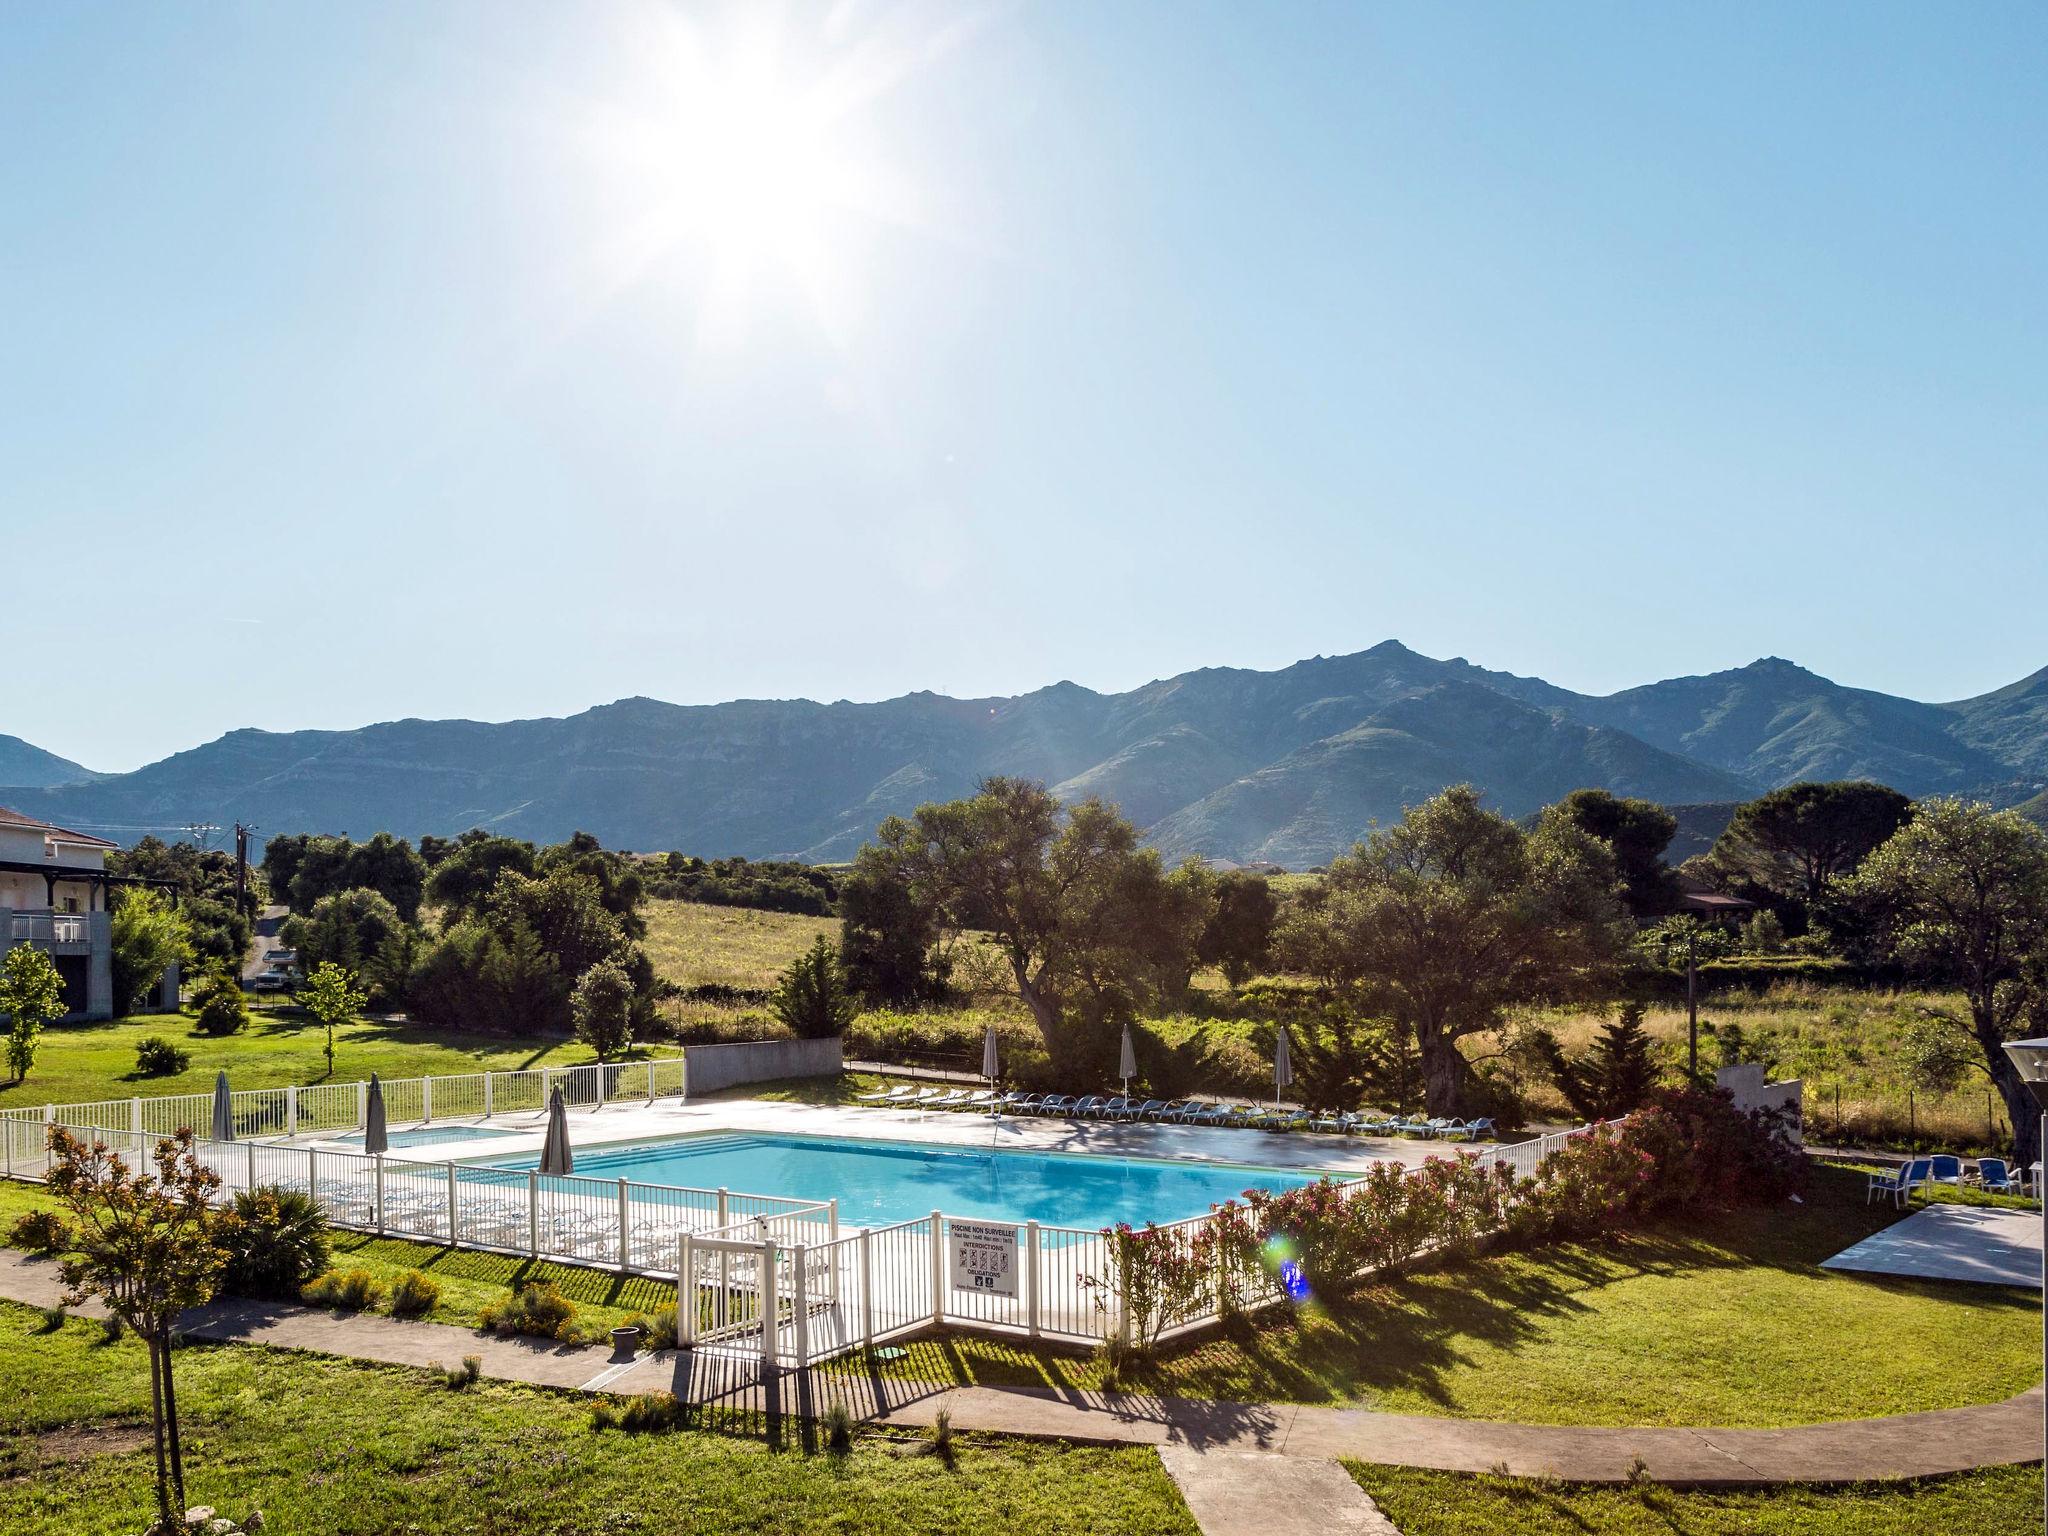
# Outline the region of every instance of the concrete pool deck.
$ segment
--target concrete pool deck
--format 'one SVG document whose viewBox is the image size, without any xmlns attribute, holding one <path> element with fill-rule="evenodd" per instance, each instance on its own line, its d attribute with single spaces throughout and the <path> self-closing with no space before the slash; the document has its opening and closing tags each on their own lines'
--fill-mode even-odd
<svg viewBox="0 0 2048 1536">
<path fill-rule="evenodd" d="M 2018 1209 L 1939 1204 L 1921 1210 L 1821 1262 L 1821 1268 L 1915 1278 L 2034 1288 L 2041 1284 L 2042 1216 L 2037 1212 Z"/>
<path fill-rule="evenodd" d="M 918 1112 L 865 1106 L 824 1106 L 739 1098 L 627 1101 L 568 1112 L 572 1147 L 579 1151 L 696 1134 L 802 1135 L 831 1139 L 879 1140 L 957 1149 L 1073 1153 L 1356 1175 L 1383 1161 L 1415 1167 L 1429 1157 L 1492 1146 L 1405 1138 L 1377 1138 L 1159 1124 L 1081 1121 L 1052 1117 L 1014 1117 L 939 1111 Z M 482 1126 L 508 1134 L 393 1146 L 389 1158 L 434 1163 L 538 1155 L 545 1129 L 545 1115 L 522 1111 L 484 1121 L 469 1117 L 444 1122 L 456 1133 Z M 304 1135 L 294 1143 L 359 1153 L 361 1144 Z M 422 1126 L 393 1124 L 393 1134 L 417 1132 Z"/>
</svg>

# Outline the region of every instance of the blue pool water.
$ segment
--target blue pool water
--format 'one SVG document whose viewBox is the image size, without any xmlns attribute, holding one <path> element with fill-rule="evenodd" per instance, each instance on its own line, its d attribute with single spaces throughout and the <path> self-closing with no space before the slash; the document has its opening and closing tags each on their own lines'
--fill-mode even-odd
<svg viewBox="0 0 2048 1536">
<path fill-rule="evenodd" d="M 1190 1218 L 1253 1187 L 1277 1190 L 1313 1183 L 1319 1174 L 1256 1167 L 1021 1151 L 988 1151 L 878 1141 L 752 1134 L 699 1136 L 576 1153 L 575 1175 L 817 1200 L 838 1199 L 843 1224 L 878 1226 L 942 1211 L 946 1214 L 1087 1228 Z M 504 1160 L 498 1166 L 530 1170 L 537 1157 Z"/>
<path fill-rule="evenodd" d="M 388 1133 L 388 1143 L 391 1148 L 411 1147 L 446 1142 L 496 1139 L 519 1132 L 464 1125 L 432 1125 Z M 359 1131 L 333 1138 L 337 1141 L 360 1144 L 364 1134 Z"/>
</svg>

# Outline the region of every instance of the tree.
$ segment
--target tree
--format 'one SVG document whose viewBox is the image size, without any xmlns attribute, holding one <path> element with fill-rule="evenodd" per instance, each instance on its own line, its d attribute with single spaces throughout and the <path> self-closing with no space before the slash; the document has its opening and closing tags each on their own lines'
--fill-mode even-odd
<svg viewBox="0 0 2048 1536">
<path fill-rule="evenodd" d="M 161 892 L 145 887 L 125 889 L 110 919 L 113 1001 L 116 1014 L 129 1014 L 172 965 L 188 965 L 193 957 L 190 930 L 181 914 Z"/>
<path fill-rule="evenodd" d="M 1216 885 L 1216 904 L 1202 932 L 1197 953 L 1201 962 L 1218 966 L 1232 989 L 1238 988 L 1270 962 L 1273 935 L 1278 915 L 1278 902 L 1266 877 L 1251 870 L 1232 870 L 1221 876 Z"/>
<path fill-rule="evenodd" d="M 247 1003 L 236 975 L 225 963 L 215 962 L 204 970 L 194 990 L 196 1010 L 195 1027 L 200 1033 L 212 1036 L 224 1036 L 236 1033 L 246 1026 L 249 1018 Z"/>
<path fill-rule="evenodd" d="M 1852 873 L 1863 860 L 1904 825 L 1913 812 L 1913 802 L 1894 789 L 1865 781 L 1796 782 L 1741 805 L 1708 854 L 1707 870 L 1725 884 L 1750 887 L 1805 917 L 1822 898 L 1831 879 Z"/>
<path fill-rule="evenodd" d="M 239 966 L 253 935 L 252 913 L 258 893 L 250 889 L 243 904 L 236 901 L 236 862 L 232 854 L 222 849 L 202 849 L 188 840 L 167 844 L 153 836 L 144 836 L 132 849 L 109 851 L 105 867 L 111 873 L 166 882 L 177 897 L 177 909 L 188 930 L 194 962 L 221 959 Z"/>
<path fill-rule="evenodd" d="M 537 870 L 543 876 L 559 873 L 582 877 L 595 885 L 600 905 L 617 919 L 626 937 L 638 941 L 646 936 L 645 920 L 638 911 L 646 890 L 638 862 L 619 853 L 605 850 L 593 835 L 578 831 L 565 843 L 544 848 L 538 853 Z"/>
<path fill-rule="evenodd" d="M 0 1013 L 7 1015 L 10 1023 L 7 1051 L 9 1069 L 17 1083 L 24 1080 L 32 1068 L 43 1029 L 64 1013 L 62 979 L 47 953 L 23 943 L 11 949 L 0 966 Z"/>
<path fill-rule="evenodd" d="M 614 959 L 600 960 L 587 969 L 572 990 L 571 1007 L 577 1036 L 591 1046 L 600 1062 L 605 1062 L 624 1052 L 631 1045 L 634 986 L 624 967 Z"/>
<path fill-rule="evenodd" d="M 872 860 L 908 885 L 912 908 L 934 912 L 943 934 L 981 929 L 1055 1059 L 1067 1055 L 1070 1022 L 1087 1022 L 1100 1045 L 1101 1026 L 1118 1021 L 1170 968 L 1158 915 L 1171 896 L 1157 854 L 1137 847 L 1137 830 L 1114 810 L 1093 797 L 1065 808 L 1044 786 L 1019 778 L 991 777 L 970 798 L 919 807 L 909 820 L 892 816 L 879 827 Z"/>
<path fill-rule="evenodd" d="M 299 996 L 300 1003 L 324 1026 L 326 1034 L 325 1051 L 328 1078 L 334 1075 L 335 1027 L 358 1015 L 367 1002 L 365 994 L 356 988 L 354 972 L 330 960 L 317 966 L 308 976 Z"/>
<path fill-rule="evenodd" d="M 443 909 L 450 920 L 481 913 L 501 875 L 509 871 L 530 878 L 537 873 L 535 847 L 530 843 L 472 830 L 457 840 L 456 848 L 435 866 L 427 885 L 427 899 Z"/>
<path fill-rule="evenodd" d="M 173 1369 L 172 1333 L 181 1313 L 210 1299 L 229 1256 L 215 1240 L 217 1216 L 210 1202 L 221 1181 L 199 1158 L 189 1128 L 157 1144 L 153 1156 L 154 1174 L 135 1171 L 99 1141 L 87 1146 L 58 1126 L 49 1133 L 54 1160 L 45 1185 L 78 1220 L 73 1252 L 60 1266 L 69 1306 L 97 1297 L 144 1341 L 149 1355 L 159 1534 L 181 1531 L 186 1498 Z"/>
<path fill-rule="evenodd" d="M 297 964 L 304 975 L 324 963 L 333 963 L 358 974 L 375 971 L 376 983 L 371 989 L 371 1000 L 381 1007 L 394 1007 L 401 1001 L 405 972 L 409 968 L 412 931 L 390 899 L 376 890 L 363 886 L 323 895 L 308 912 L 289 918 L 282 929 L 283 941 L 297 952 Z M 395 976 L 392 969 L 393 956 L 398 958 Z"/>
<path fill-rule="evenodd" d="M 858 1003 L 848 987 L 836 948 L 821 934 L 807 951 L 797 957 L 783 973 L 769 1003 L 778 1019 L 800 1038 L 831 1038 L 843 1034 L 858 1011 Z"/>
<path fill-rule="evenodd" d="M 1628 929 L 1611 856 L 1603 843 L 1561 818 L 1545 819 L 1529 834 L 1487 809 L 1471 786 L 1455 786 L 1408 810 L 1399 824 L 1373 834 L 1350 855 L 1332 862 L 1322 889 L 1301 902 L 1283 923 L 1280 944 L 1284 959 L 1340 990 L 1361 1016 L 1388 1019 L 1421 1056 L 1426 1104 L 1433 1115 L 1459 1114 L 1469 1095 L 1472 1072 L 1457 1043 L 1468 1035 L 1499 1028 L 1509 1010 L 1591 991 L 1624 942 Z"/>
<path fill-rule="evenodd" d="M 1950 797 L 1920 802 L 1909 821 L 1839 884 L 1843 896 L 1867 913 L 1888 954 L 1914 971 L 1959 988 L 1965 1000 L 1966 1016 L 1932 1009 L 1927 1016 L 1967 1035 L 2004 1102 L 2015 1135 L 2015 1161 L 2025 1166 L 2040 1156 L 2037 1106 L 2001 1046 L 2027 1032 L 2023 1024 L 2048 998 L 2048 835 L 2018 814 Z"/>
<path fill-rule="evenodd" d="M 1641 1024 L 1645 1008 L 1639 1001 L 1623 1004 L 1616 1018 L 1604 1024 L 1586 1054 L 1576 1061 L 1566 1058 L 1554 1036 L 1545 1031 L 1538 1038 L 1538 1047 L 1551 1076 L 1576 1114 L 1587 1122 L 1616 1118 L 1643 1105 L 1656 1084 L 1657 1070 L 1650 1041 Z"/>
<path fill-rule="evenodd" d="M 1618 797 L 1605 789 L 1589 788 L 1574 791 L 1546 810 L 1546 815 L 1559 817 L 1608 845 L 1622 884 L 1622 896 L 1632 915 L 1642 922 L 1662 916 L 1673 910 L 1676 891 L 1673 873 L 1662 859 L 1677 829 L 1676 818 L 1661 806 L 1643 799 Z"/>
<path fill-rule="evenodd" d="M 937 1000 L 945 995 L 951 967 L 939 949 L 940 927 L 938 910 L 917 896 L 895 862 L 877 846 L 861 848 L 838 893 L 841 924 L 840 957 L 849 985 L 863 996 L 880 1003 L 907 1004 Z"/>
<path fill-rule="evenodd" d="M 350 848 L 342 874 L 346 890 L 368 889 L 377 892 L 389 902 L 403 921 L 409 924 L 417 919 L 427 875 L 425 862 L 408 841 L 381 831 L 367 842 Z"/>
</svg>

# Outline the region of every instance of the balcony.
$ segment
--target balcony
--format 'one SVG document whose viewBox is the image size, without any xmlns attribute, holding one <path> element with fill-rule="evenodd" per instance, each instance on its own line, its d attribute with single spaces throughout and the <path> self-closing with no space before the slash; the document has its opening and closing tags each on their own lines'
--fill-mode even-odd
<svg viewBox="0 0 2048 1536">
<path fill-rule="evenodd" d="M 28 943 L 46 946 L 86 945 L 89 941 L 88 917 L 84 914 L 14 913 L 11 919 L 10 943 L 15 944 Z"/>
</svg>

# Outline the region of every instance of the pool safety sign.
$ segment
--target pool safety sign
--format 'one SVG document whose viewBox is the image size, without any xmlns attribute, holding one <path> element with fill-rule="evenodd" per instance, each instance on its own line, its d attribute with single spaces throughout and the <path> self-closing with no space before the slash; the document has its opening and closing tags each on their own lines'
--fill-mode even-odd
<svg viewBox="0 0 2048 1536">
<path fill-rule="evenodd" d="M 1018 1296 L 1018 1230 L 1015 1226 L 997 1223 L 954 1220 L 947 1223 L 952 1288 L 1012 1298 Z"/>
</svg>

